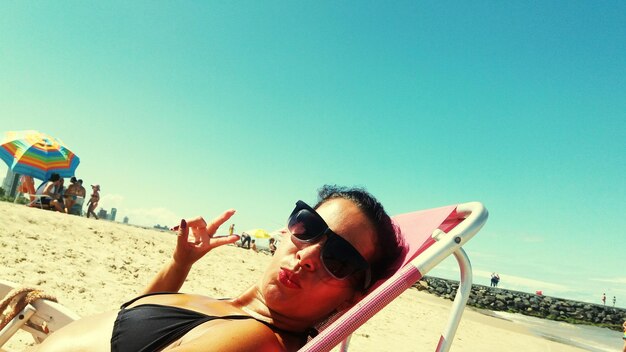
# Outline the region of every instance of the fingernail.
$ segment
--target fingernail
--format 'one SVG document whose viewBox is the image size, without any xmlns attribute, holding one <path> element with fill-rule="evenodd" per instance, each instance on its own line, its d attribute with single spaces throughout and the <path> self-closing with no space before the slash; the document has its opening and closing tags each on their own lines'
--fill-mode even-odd
<svg viewBox="0 0 626 352">
<path fill-rule="evenodd" d="M 184 218 L 183 220 L 182 218 L 180 227 L 184 229 L 187 227 L 187 224 Z"/>
</svg>

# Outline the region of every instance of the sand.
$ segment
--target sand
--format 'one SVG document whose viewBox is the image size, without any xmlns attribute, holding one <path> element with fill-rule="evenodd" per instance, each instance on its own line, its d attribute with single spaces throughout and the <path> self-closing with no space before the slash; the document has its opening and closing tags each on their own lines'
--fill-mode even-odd
<svg viewBox="0 0 626 352">
<path fill-rule="evenodd" d="M 60 303 L 72 308 L 81 317 L 119 308 L 120 304 L 136 296 L 170 256 L 175 243 L 175 237 L 173 233 L 110 222 L 67 215 L 0 201 L 0 278 L 29 286 L 35 286 L 57 297 Z M 407 291 L 357 331 L 352 337 L 351 351 L 434 351 L 440 332 L 445 325 L 452 302 L 412 289 Z M 258 278 L 271 257 L 262 253 L 257 253 L 232 246 L 223 246 L 211 252 L 196 264 L 181 291 L 199 293 L 214 297 L 234 297 Z M 536 337 L 515 323 L 485 315 L 467 307 L 450 351 L 583 351 L 578 348 Z M 21 334 L 14 337 L 5 347 L 21 351 L 29 343 L 30 335 Z"/>
</svg>

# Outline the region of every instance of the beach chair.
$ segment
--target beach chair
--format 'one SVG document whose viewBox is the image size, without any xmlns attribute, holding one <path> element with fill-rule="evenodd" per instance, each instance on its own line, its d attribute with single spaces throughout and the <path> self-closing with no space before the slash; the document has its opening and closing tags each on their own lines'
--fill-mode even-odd
<svg viewBox="0 0 626 352">
<path fill-rule="evenodd" d="M 21 329 L 31 334 L 36 344 L 40 343 L 52 333 L 80 317 L 63 306 L 53 301 L 53 298 L 44 294 L 39 291 L 30 289 L 24 289 L 12 299 L 8 309 L 15 308 L 19 309 L 21 305 L 16 301 L 27 299 L 24 303 L 30 301 L 26 298 L 33 298 L 31 302 L 26 305 L 14 314 L 11 314 L 12 317 L 0 331 L 0 351 L 6 351 L 2 347 L 17 331 Z M 0 302 L 4 302 L 9 303 L 9 300 L 4 298 L 10 293 L 16 293 L 15 289 L 20 286 L 8 281 L 0 280 Z M 0 311 L 0 317 L 4 312 Z M 0 318 L 0 323 L 4 320 Z"/>
<path fill-rule="evenodd" d="M 471 264 L 462 246 L 478 232 L 487 220 L 488 212 L 481 203 L 473 202 L 404 214 L 393 217 L 393 221 L 400 229 L 406 243 L 404 254 L 399 260 L 399 269 L 390 277 L 376 283 L 369 291 L 362 300 L 346 311 L 331 318 L 328 322 L 318 326 L 319 333 L 298 351 L 303 352 L 316 352 L 329 351 L 341 343 L 340 351 L 347 351 L 351 334 L 359 327 L 416 282 L 448 256 L 454 255 L 460 267 L 460 283 L 451 310 L 449 319 L 440 337 L 436 350 L 438 352 L 448 351 L 453 339 L 471 290 L 472 280 Z"/>
<path fill-rule="evenodd" d="M 34 203 L 37 199 L 35 195 L 36 192 L 34 186 L 34 179 L 30 176 L 22 175 L 19 180 L 19 184 L 16 190 L 16 194 L 14 199 L 14 203 L 17 203 L 20 197 L 20 195 L 24 195 L 29 203 L 26 203 L 29 205 Z"/>
</svg>

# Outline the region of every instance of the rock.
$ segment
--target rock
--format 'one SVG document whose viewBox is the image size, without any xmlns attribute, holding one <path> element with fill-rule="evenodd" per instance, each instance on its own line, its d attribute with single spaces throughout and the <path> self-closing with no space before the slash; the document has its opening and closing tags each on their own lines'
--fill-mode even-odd
<svg viewBox="0 0 626 352">
<path fill-rule="evenodd" d="M 582 323 L 595 324 L 603 323 L 616 330 L 621 330 L 621 324 L 626 318 L 626 309 L 616 308 L 546 296 L 539 296 L 535 294 L 490 287 L 482 285 L 472 285 L 470 296 L 468 304 L 472 306 L 497 310 L 503 310 L 557 320 L 564 320 L 570 318 Z M 458 288 L 458 281 L 453 281 L 430 277 L 425 277 L 413 286 L 419 290 L 425 290 L 430 293 L 448 299 L 453 299 Z"/>
</svg>

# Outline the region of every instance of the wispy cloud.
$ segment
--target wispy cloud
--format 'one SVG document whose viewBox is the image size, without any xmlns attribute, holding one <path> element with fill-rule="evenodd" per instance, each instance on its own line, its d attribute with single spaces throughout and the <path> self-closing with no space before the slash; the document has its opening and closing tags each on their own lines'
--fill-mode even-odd
<svg viewBox="0 0 626 352">
<path fill-rule="evenodd" d="M 161 207 L 149 208 L 127 209 L 123 214 L 129 217 L 131 223 L 145 226 L 164 225 L 171 227 L 180 222 L 181 217 L 169 209 Z"/>
<path fill-rule="evenodd" d="M 124 200 L 124 196 L 116 194 L 103 194 L 99 202 L 100 206 L 106 209 L 111 208 L 121 208 L 123 204 Z"/>
<path fill-rule="evenodd" d="M 128 216 L 130 223 L 138 225 L 151 227 L 155 225 L 161 225 L 172 226 L 180 221 L 181 217 L 165 207 L 143 208 L 128 208 L 125 204 L 125 197 L 118 194 L 104 194 L 99 202 L 99 206 L 105 209 L 116 208 L 118 209 L 117 221 L 121 221 L 121 217 Z"/>
<path fill-rule="evenodd" d="M 622 284 L 626 285 L 626 277 L 616 277 L 612 278 L 592 278 L 588 280 L 592 281 L 603 282 L 607 283 L 616 284 Z"/>
<path fill-rule="evenodd" d="M 531 235 L 527 236 L 523 236 L 521 237 L 521 241 L 527 243 L 541 243 L 545 241 L 545 238 L 540 236 L 534 236 Z"/>
</svg>

